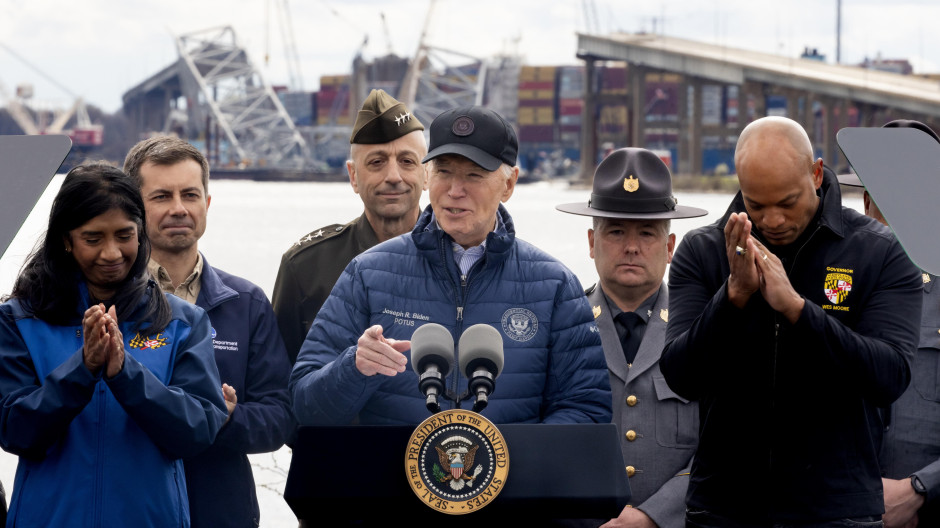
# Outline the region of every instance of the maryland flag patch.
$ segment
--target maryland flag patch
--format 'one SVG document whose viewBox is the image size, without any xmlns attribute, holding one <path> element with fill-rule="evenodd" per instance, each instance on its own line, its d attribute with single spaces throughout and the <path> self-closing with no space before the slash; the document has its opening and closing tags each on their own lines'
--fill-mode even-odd
<svg viewBox="0 0 940 528">
<path fill-rule="evenodd" d="M 826 275 L 824 291 L 829 301 L 836 305 L 845 301 L 852 288 L 852 279 L 851 275 L 840 273 L 830 273 Z"/>
<path fill-rule="evenodd" d="M 134 338 L 130 340 L 129 344 L 131 348 L 142 350 L 159 348 L 167 344 L 167 337 L 162 337 L 162 334 L 157 334 L 156 337 L 142 336 L 138 333 L 137 333 Z"/>
</svg>

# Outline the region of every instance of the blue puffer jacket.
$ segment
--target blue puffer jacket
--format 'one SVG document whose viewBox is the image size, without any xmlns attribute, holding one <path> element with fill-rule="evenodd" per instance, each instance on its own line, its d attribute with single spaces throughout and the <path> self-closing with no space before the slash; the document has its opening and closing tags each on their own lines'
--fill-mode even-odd
<svg viewBox="0 0 940 528">
<path fill-rule="evenodd" d="M 92 375 L 83 363 L 81 317 L 68 326 L 53 326 L 26 313 L 17 299 L 0 305 L 0 445 L 7 451 L 20 456 L 7 525 L 18 527 L 95 527 L 100 526 L 189 527 L 190 521 L 182 458 L 209 447 L 226 418 L 218 371 L 213 359 L 209 320 L 202 309 L 168 295 L 173 315 L 169 326 L 161 334 L 136 336 L 133 320 L 120 322 L 125 348 L 124 369 L 112 379 Z"/>
<path fill-rule="evenodd" d="M 408 341 L 416 328 L 430 321 L 450 329 L 456 343 L 465 328 L 481 323 L 497 328 L 503 336 L 505 365 L 483 415 L 497 423 L 535 422 L 560 423 L 611 421 L 611 398 L 606 365 L 593 315 L 577 278 L 557 260 L 533 246 L 515 238 L 512 220 L 503 205 L 498 210 L 506 228 L 488 234 L 485 255 L 462 280 L 453 256 L 451 238 L 431 222 L 431 207 L 426 209 L 411 233 L 389 240 L 356 257 L 345 270 L 308 333 L 291 376 L 290 386 L 296 418 L 304 425 L 347 424 L 357 417 L 362 424 L 417 424 L 429 416 L 423 396 L 419 393 L 417 376 L 410 368 L 395 377 L 362 375 L 355 367 L 356 342 L 366 328 L 382 324 L 384 337 Z M 447 378 L 447 389 L 464 394 L 468 381 L 455 370 Z M 442 399 L 442 408 L 453 408 L 453 403 Z M 460 405 L 469 409 L 471 401 Z"/>
</svg>

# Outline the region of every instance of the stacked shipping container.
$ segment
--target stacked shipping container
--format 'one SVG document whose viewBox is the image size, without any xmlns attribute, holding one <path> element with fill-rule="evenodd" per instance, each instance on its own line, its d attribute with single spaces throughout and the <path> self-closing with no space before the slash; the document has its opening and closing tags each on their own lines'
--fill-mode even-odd
<svg viewBox="0 0 940 528">
<path fill-rule="evenodd" d="M 340 125 L 351 125 L 352 119 L 349 107 L 350 103 L 350 75 L 320 76 L 320 90 L 317 94 L 316 102 L 317 114 L 317 125 L 323 125 L 335 124 Z"/>
<path fill-rule="evenodd" d="M 520 143 L 551 143 L 555 141 L 555 81 L 556 67 L 522 66 L 519 77 L 518 110 L 519 139 Z"/>
</svg>

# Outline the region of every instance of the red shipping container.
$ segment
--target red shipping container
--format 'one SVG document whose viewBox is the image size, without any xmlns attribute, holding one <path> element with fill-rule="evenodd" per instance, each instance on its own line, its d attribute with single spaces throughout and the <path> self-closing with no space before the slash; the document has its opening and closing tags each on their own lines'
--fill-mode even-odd
<svg viewBox="0 0 940 528">
<path fill-rule="evenodd" d="M 518 107 L 522 108 L 527 107 L 554 107 L 554 100 L 550 99 L 519 99 L 518 103 Z"/>
<path fill-rule="evenodd" d="M 519 81 L 519 90 L 554 90 L 554 82 L 548 81 Z"/>
<path fill-rule="evenodd" d="M 579 99 L 561 99 L 559 102 L 559 115 L 580 115 L 583 110 L 583 100 Z"/>
</svg>

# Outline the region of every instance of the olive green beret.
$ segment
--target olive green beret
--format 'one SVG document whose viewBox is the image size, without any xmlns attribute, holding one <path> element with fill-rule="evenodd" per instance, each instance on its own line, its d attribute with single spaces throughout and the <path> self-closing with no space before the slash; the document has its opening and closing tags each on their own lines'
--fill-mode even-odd
<svg viewBox="0 0 940 528">
<path fill-rule="evenodd" d="M 389 95 L 383 90 L 373 89 L 364 102 L 362 107 L 359 111 L 350 139 L 350 143 L 363 144 L 378 144 L 387 143 L 416 130 L 424 130 L 424 126 L 407 109 L 404 104 Z"/>
</svg>

